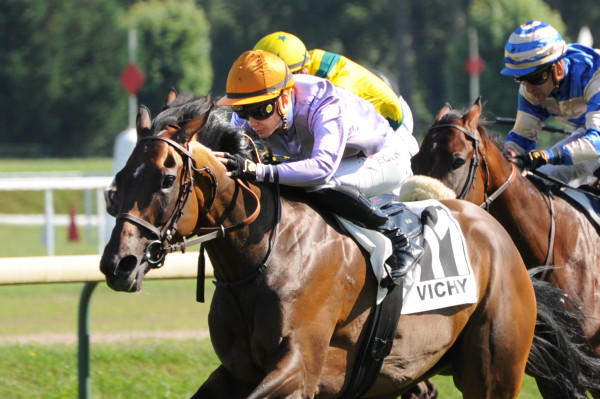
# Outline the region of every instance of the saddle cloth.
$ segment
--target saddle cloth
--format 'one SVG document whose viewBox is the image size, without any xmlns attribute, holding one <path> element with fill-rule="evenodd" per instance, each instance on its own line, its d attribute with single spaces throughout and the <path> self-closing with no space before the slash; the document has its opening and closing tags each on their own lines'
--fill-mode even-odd
<svg viewBox="0 0 600 399">
<path fill-rule="evenodd" d="M 457 221 L 451 215 L 449 209 L 436 200 L 405 202 L 407 209 L 419 216 L 423 224 L 423 233 L 414 239 L 425 248 L 424 254 L 420 261 L 404 276 L 402 314 L 409 314 L 476 302 L 478 297 L 476 282 L 469 260 L 465 240 Z M 379 284 L 389 271 L 389 267 L 385 262 L 392 253 L 392 243 L 381 233 L 358 226 L 343 218 L 336 216 L 340 223 L 370 255 L 370 259 L 374 274 L 378 282 L 377 305 L 387 296 L 388 290 L 383 288 Z"/>
</svg>

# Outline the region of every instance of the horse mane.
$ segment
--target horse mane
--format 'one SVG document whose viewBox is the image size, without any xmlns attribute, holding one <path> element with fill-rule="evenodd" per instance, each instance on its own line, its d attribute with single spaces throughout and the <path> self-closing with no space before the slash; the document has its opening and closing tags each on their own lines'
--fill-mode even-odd
<svg viewBox="0 0 600 399">
<path fill-rule="evenodd" d="M 196 136 L 196 140 L 205 146 L 213 150 L 239 154 L 247 158 L 257 161 L 256 154 L 252 140 L 244 133 L 243 129 L 233 126 L 229 123 L 230 117 L 228 112 L 225 108 L 216 106 L 210 95 L 196 97 L 191 93 L 182 93 L 172 102 L 164 105 L 161 111 L 152 122 L 152 134 L 157 134 L 169 125 L 176 125 L 181 126 L 187 122 L 208 113 L 209 115 L 205 125 Z"/>
<path fill-rule="evenodd" d="M 188 121 L 208 113 L 209 115 L 206 123 L 196 136 L 197 141 L 212 150 L 239 154 L 246 158 L 251 159 L 257 163 L 259 158 L 265 163 L 275 163 L 270 156 L 270 148 L 261 140 L 254 140 L 246 134 L 243 128 L 237 127 L 230 124 L 230 115 L 226 108 L 215 106 L 214 102 L 209 94 L 205 96 L 195 96 L 191 93 L 187 92 L 178 95 L 174 101 L 164 105 L 161 111 L 152 122 L 152 134 L 156 135 L 170 125 L 176 125 L 181 126 Z M 292 200 L 291 204 L 305 201 L 306 194 L 303 188 L 281 185 L 279 189 L 283 198 L 287 200 Z"/>
</svg>

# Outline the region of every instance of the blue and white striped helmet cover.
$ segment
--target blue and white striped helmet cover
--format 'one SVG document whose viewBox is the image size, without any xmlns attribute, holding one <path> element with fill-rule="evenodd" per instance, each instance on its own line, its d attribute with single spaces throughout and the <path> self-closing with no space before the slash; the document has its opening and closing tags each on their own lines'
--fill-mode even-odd
<svg viewBox="0 0 600 399">
<path fill-rule="evenodd" d="M 526 24 L 522 25 L 513 32 L 509 38 L 505 46 L 505 55 L 504 57 L 505 67 L 500 74 L 511 76 L 525 76 L 535 71 L 538 67 L 552 63 L 556 61 L 562 57 L 566 50 L 566 44 L 559 32 L 547 23 L 539 21 L 528 21 Z"/>
</svg>

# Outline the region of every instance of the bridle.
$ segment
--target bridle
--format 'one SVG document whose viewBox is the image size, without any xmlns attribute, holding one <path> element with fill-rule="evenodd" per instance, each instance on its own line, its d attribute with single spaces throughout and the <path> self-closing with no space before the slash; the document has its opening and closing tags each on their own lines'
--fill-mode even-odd
<svg viewBox="0 0 600 399">
<path fill-rule="evenodd" d="M 516 178 L 517 174 L 517 169 L 514 163 L 511 161 L 511 173 L 506 181 L 493 193 L 488 196 L 487 193 L 489 185 L 489 170 L 486 159 L 479 147 L 480 140 L 478 135 L 457 124 L 450 123 L 435 125 L 431 129 L 446 127 L 454 128 L 462 132 L 468 138 L 473 141 L 473 145 L 474 149 L 469 170 L 469 174 L 462 190 L 458 198 L 465 199 L 472 187 L 475 179 L 480 156 L 482 159 L 485 171 L 484 202 L 479 206 L 489 212 L 489 207 L 493 201 L 501 195 Z M 548 250 L 544 265 L 548 265 L 550 261 L 554 245 L 555 229 L 554 204 L 550 196 L 550 206 L 551 224 L 550 228 Z M 545 270 L 542 279 L 545 275 Z"/>
<path fill-rule="evenodd" d="M 507 181 L 502 184 L 498 189 L 488 196 L 488 192 L 490 175 L 487 161 L 485 155 L 481 152 L 480 145 L 480 139 L 478 134 L 469 130 L 462 126 L 452 123 L 445 123 L 432 126 L 430 130 L 446 127 L 454 128 L 460 131 L 469 139 L 473 142 L 473 155 L 470 161 L 469 171 L 463 187 L 457 198 L 464 200 L 468 195 L 474 184 L 478 168 L 481 160 L 485 172 L 484 189 L 484 202 L 479 206 L 489 212 L 490 204 L 501 195 L 515 179 L 517 174 L 517 167 L 511 162 L 512 169 Z"/>
<path fill-rule="evenodd" d="M 193 173 L 205 173 L 211 181 L 212 196 L 203 215 L 199 215 L 198 220 L 206 216 L 211 210 L 215 202 L 217 191 L 217 180 L 215 174 L 209 167 L 197 168 L 192 154 L 189 150 L 173 140 L 160 136 L 149 136 L 138 139 L 138 146 L 141 142 L 153 140 L 163 141 L 176 150 L 184 160 L 183 168 L 181 175 L 185 181 L 181 185 L 173 212 L 162 228 L 158 228 L 145 220 L 129 213 L 120 213 L 116 219 L 124 219 L 144 228 L 153 234 L 157 239 L 148 244 L 144 252 L 144 258 L 148 263 L 150 268 L 159 268 L 163 266 L 166 254 L 178 251 L 184 252 L 187 247 L 221 237 L 230 232 L 240 229 L 256 220 L 260 211 L 260 201 L 255 193 L 238 178 L 235 183 L 252 195 L 256 203 L 255 211 L 239 223 L 227 227 L 221 226 L 203 228 L 207 233 L 188 241 L 184 236 L 181 243 L 169 244 L 176 231 L 178 221 L 183 215 L 183 211 L 188 201 L 194 185 Z"/>
</svg>

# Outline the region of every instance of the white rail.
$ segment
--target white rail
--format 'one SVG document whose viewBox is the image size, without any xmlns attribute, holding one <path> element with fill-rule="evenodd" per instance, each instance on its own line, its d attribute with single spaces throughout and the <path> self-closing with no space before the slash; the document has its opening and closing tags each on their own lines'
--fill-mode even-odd
<svg viewBox="0 0 600 399">
<path fill-rule="evenodd" d="M 83 282 L 97 282 L 104 281 L 104 275 L 99 271 L 100 255 L 73 255 L 75 256 L 28 257 L 0 258 L 0 285 Z M 161 268 L 150 271 L 145 278 L 152 279 L 196 278 L 197 272 L 198 254 L 197 249 L 186 254 L 178 253 L 169 254 L 165 259 L 165 265 Z M 206 276 L 212 276 L 213 270 L 209 259 L 205 256 L 206 264 Z"/>
<path fill-rule="evenodd" d="M 91 194 L 92 190 L 96 190 L 96 211 L 98 224 L 97 245 L 98 253 L 101 253 L 106 242 L 107 218 L 103 194 L 104 189 L 112 182 L 113 176 L 96 176 L 42 175 L 16 174 L 12 177 L 0 176 L 0 191 L 44 191 L 45 198 L 44 203 L 44 218 L 46 249 L 47 256 L 53 256 L 55 252 L 55 225 L 56 225 L 53 194 L 53 190 L 84 190 L 86 214 L 91 215 L 93 198 Z"/>
</svg>

